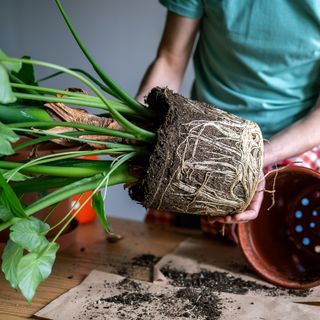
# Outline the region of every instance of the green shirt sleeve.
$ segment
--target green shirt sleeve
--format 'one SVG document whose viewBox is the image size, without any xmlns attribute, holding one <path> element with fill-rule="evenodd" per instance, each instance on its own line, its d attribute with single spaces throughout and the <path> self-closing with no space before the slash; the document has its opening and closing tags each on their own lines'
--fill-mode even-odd
<svg viewBox="0 0 320 320">
<path fill-rule="evenodd" d="M 163 5 L 170 11 L 182 16 L 193 19 L 198 19 L 202 17 L 203 13 L 203 4 L 202 0 L 159 0 L 159 2 Z"/>
</svg>

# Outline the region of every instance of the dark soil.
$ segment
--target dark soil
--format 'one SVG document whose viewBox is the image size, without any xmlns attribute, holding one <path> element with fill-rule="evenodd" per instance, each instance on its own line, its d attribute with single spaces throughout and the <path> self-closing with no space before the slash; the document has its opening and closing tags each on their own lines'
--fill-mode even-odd
<svg viewBox="0 0 320 320">
<path fill-rule="evenodd" d="M 198 273 L 187 273 L 165 267 L 160 270 L 170 281 L 171 286 L 199 288 L 203 287 L 212 289 L 217 292 L 224 292 L 238 294 L 245 294 L 250 291 L 263 292 L 270 296 L 276 296 L 289 295 L 303 297 L 308 296 L 311 290 L 301 290 L 287 289 L 276 287 L 271 287 L 257 283 L 258 282 L 245 280 L 241 278 L 232 276 L 226 272 L 220 272 L 216 271 L 212 272 L 206 271 L 202 271 Z"/>
<path fill-rule="evenodd" d="M 156 313 L 165 319 L 173 319 L 177 318 L 186 319 L 216 320 L 220 319 L 223 307 L 219 294 L 214 292 L 209 288 L 183 288 L 174 293 L 164 294 L 152 294 L 143 291 L 138 283 L 128 279 L 124 279 L 116 285 L 118 289 L 126 289 L 126 291 L 111 297 L 98 299 L 91 305 L 86 308 L 84 312 L 84 316 L 91 315 L 93 320 L 104 314 L 108 315 L 108 310 L 116 305 L 117 309 L 117 316 L 121 319 L 132 320 L 137 319 L 144 320 L 148 320 L 152 319 L 152 315 Z"/>
<path fill-rule="evenodd" d="M 125 261 L 121 260 L 119 263 L 115 263 L 109 264 L 110 268 L 108 272 L 114 273 L 120 275 L 124 277 L 134 277 L 135 272 L 139 269 L 139 273 L 145 275 L 149 281 L 153 281 L 153 268 L 156 263 L 162 258 L 151 254 L 142 254 L 136 256 Z"/>
<path fill-rule="evenodd" d="M 148 293 L 130 292 L 124 292 L 122 294 L 108 298 L 102 299 L 100 299 L 100 302 L 111 302 L 119 304 L 130 305 L 137 304 L 145 302 L 149 302 L 151 301 L 153 297 L 152 295 Z"/>
<path fill-rule="evenodd" d="M 158 257 L 151 254 L 143 254 L 138 256 L 137 256 L 132 259 L 132 264 L 138 266 L 149 267 L 153 267 L 161 258 L 162 257 Z"/>
<path fill-rule="evenodd" d="M 219 319 L 221 315 L 222 311 L 222 303 L 217 293 L 214 293 L 211 289 L 207 288 L 200 291 L 200 292 L 194 289 L 190 288 L 186 288 L 179 290 L 176 294 L 176 298 L 181 299 L 186 299 L 191 303 L 187 306 L 187 310 L 192 310 L 193 314 L 197 316 L 202 316 L 206 319 Z M 188 311 L 184 312 L 184 316 L 190 315 Z"/>
<path fill-rule="evenodd" d="M 156 208 L 164 211 L 199 214 L 222 215 L 233 214 L 239 211 L 251 196 L 242 183 L 238 182 L 236 186 L 230 183 L 230 178 L 226 179 L 226 168 L 220 164 L 224 162 L 235 166 L 242 161 L 241 153 L 232 151 L 242 145 L 241 139 L 235 141 L 247 125 L 248 121 L 204 103 L 188 99 L 167 89 L 154 88 L 147 97 L 146 102 L 149 107 L 159 112 L 158 119 L 157 141 L 154 150 L 150 157 L 145 175 L 140 183 L 132 187 L 129 192 L 132 198 L 143 204 L 146 208 Z M 221 204 L 218 211 L 215 211 L 218 202 L 209 202 L 206 192 L 201 192 L 205 188 L 217 191 L 219 198 L 232 199 L 232 193 L 236 195 L 239 202 L 238 207 Z M 211 122 L 218 122 L 223 121 L 234 128 L 233 137 L 228 137 L 213 125 L 206 125 L 200 128 L 198 124 L 191 124 L 192 121 Z M 181 171 L 183 159 L 199 164 L 186 167 Z M 213 153 L 220 160 L 206 167 L 206 163 L 212 161 Z M 221 139 L 219 143 L 213 142 L 212 138 Z M 190 135 L 191 129 L 193 133 L 192 139 Z M 200 130 L 200 133 L 193 130 Z M 189 187 L 194 191 L 189 191 Z M 223 147 L 222 151 L 221 140 Z"/>
</svg>

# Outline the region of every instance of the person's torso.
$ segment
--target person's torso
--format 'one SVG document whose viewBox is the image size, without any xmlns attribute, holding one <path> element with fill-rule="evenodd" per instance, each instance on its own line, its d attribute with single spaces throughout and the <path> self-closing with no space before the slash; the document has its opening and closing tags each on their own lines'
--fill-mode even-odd
<svg viewBox="0 0 320 320">
<path fill-rule="evenodd" d="M 304 115 L 313 106 L 320 91 L 320 0 L 203 0 L 204 12 L 201 28 L 201 33 L 194 57 L 196 79 L 193 90 L 193 98 L 214 104 L 221 108 L 257 122 L 267 137 L 286 127 Z"/>
</svg>

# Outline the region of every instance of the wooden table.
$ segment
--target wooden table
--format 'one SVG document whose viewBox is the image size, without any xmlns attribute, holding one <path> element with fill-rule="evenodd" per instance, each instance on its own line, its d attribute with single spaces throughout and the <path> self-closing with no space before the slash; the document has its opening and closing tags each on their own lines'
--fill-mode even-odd
<svg viewBox="0 0 320 320">
<path fill-rule="evenodd" d="M 75 233 L 75 238 L 71 241 L 70 246 L 59 252 L 51 276 L 38 288 L 37 293 L 31 304 L 27 303 L 20 293 L 12 289 L 1 272 L 0 281 L 0 320 L 26 319 L 31 317 L 34 313 L 69 289 L 79 284 L 89 273 L 93 269 L 125 275 L 135 279 L 148 281 L 151 280 L 151 267 L 132 265 L 132 258 L 137 257 L 143 254 L 150 254 L 161 257 L 171 251 L 184 239 L 188 236 L 197 234 L 198 231 L 179 229 L 157 225 L 152 225 L 141 222 L 118 219 L 110 219 L 111 225 L 115 232 L 124 236 L 125 238 L 115 243 L 109 243 L 106 239 L 106 235 L 100 226 L 98 221 L 91 224 L 79 226 Z"/>
</svg>

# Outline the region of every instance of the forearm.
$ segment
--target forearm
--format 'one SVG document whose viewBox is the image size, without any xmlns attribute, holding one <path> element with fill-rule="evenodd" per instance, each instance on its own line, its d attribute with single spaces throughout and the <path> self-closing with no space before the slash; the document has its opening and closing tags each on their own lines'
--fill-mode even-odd
<svg viewBox="0 0 320 320">
<path fill-rule="evenodd" d="M 178 92 L 180 88 L 184 72 L 184 68 L 180 66 L 180 63 L 175 63 L 174 60 L 176 59 L 171 59 L 165 56 L 158 56 L 154 62 L 150 65 L 147 71 L 144 76 L 137 94 L 137 99 L 142 102 L 144 98 L 149 92 L 153 87 L 158 86 L 163 87 L 167 87 L 176 92 Z"/>
<path fill-rule="evenodd" d="M 280 132 L 271 138 L 270 141 L 265 143 L 264 166 L 267 166 L 274 163 L 300 154 L 311 149 L 316 146 L 320 145 L 320 100 L 319 98 L 314 109 L 314 110 L 304 118 L 295 123 L 286 129 Z"/>
<path fill-rule="evenodd" d="M 141 101 L 143 101 L 143 97 L 146 96 L 151 89 L 156 86 L 166 86 L 175 91 L 178 92 L 187 66 L 194 42 L 197 33 L 200 20 L 189 19 L 170 12 L 168 12 L 165 26 L 161 41 L 158 50 L 156 59 L 154 61 L 148 69 L 143 79 L 137 94 L 137 98 Z"/>
</svg>

